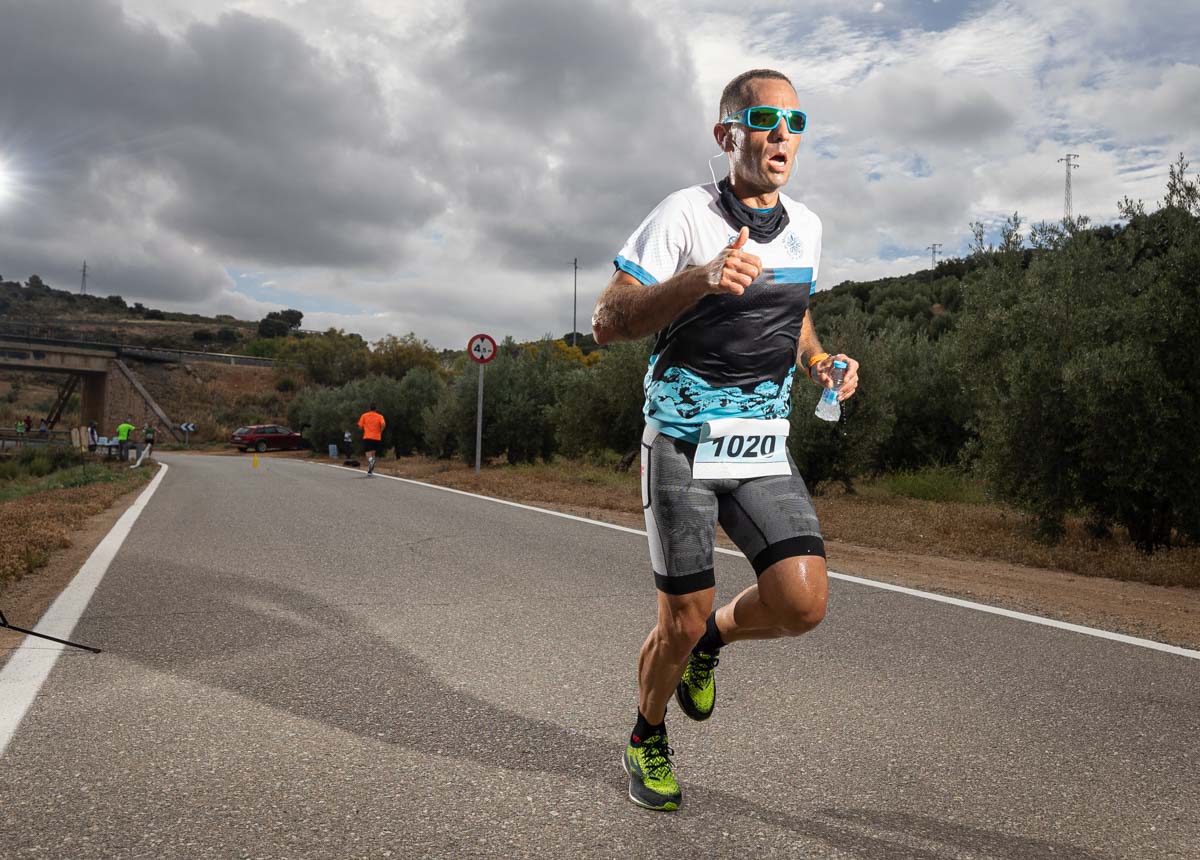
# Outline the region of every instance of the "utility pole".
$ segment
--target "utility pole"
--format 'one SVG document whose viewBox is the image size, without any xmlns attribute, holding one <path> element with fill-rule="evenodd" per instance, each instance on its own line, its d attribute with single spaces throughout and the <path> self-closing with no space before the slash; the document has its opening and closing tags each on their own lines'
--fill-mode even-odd
<svg viewBox="0 0 1200 860">
<path fill-rule="evenodd" d="M 81 271 L 81 294 L 86 295 L 87 268 L 86 259 L 83 263 Z"/>
<path fill-rule="evenodd" d="M 1069 223 L 1073 218 L 1072 183 L 1071 177 L 1073 169 L 1078 169 L 1079 165 L 1073 160 L 1079 158 L 1079 154 L 1067 153 L 1063 158 L 1057 159 L 1058 163 L 1065 163 L 1064 213 L 1064 222 Z"/>
<path fill-rule="evenodd" d="M 573 315 L 572 342 L 572 347 L 576 347 L 577 335 L 577 287 L 578 257 L 574 258 L 574 270 Z"/>
<path fill-rule="evenodd" d="M 936 268 L 937 260 L 937 256 L 943 243 L 933 243 L 925 249 L 931 251 L 931 263 L 932 267 Z"/>
</svg>

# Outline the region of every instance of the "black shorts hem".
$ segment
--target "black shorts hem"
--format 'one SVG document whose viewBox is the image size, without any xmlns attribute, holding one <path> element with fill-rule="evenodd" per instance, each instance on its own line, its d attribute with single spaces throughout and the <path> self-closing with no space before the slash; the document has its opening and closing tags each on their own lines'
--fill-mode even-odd
<svg viewBox="0 0 1200 860">
<path fill-rule="evenodd" d="M 363 444 L 364 452 L 368 452 L 373 451 L 381 453 L 383 452 L 383 445 L 381 440 L 364 440 Z"/>
<path fill-rule="evenodd" d="M 714 570 L 710 568 L 696 573 L 680 576 L 664 576 L 655 572 L 655 585 L 658 590 L 671 595 L 685 595 L 716 586 Z"/>
<path fill-rule="evenodd" d="M 786 539 L 767 547 L 756 555 L 751 562 L 757 577 L 772 565 L 786 558 L 802 556 L 815 556 L 826 557 L 824 542 L 820 535 L 805 535 Z"/>
</svg>

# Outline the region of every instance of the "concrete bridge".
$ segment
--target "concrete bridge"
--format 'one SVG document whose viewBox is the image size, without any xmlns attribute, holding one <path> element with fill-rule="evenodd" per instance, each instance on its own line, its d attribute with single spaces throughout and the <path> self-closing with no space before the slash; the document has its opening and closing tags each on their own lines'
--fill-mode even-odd
<svg viewBox="0 0 1200 860">
<path fill-rule="evenodd" d="M 81 424 L 96 423 L 101 435 L 110 435 L 121 421 L 131 417 L 142 425 L 153 421 L 180 440 L 178 429 L 120 357 L 119 349 L 100 346 L 59 342 L 45 339 L 24 338 L 0 334 L 0 372 L 7 370 L 59 374 L 66 376 L 49 415 L 44 416 L 51 428 L 59 421 L 70 397 L 78 391 L 80 398 Z"/>
</svg>

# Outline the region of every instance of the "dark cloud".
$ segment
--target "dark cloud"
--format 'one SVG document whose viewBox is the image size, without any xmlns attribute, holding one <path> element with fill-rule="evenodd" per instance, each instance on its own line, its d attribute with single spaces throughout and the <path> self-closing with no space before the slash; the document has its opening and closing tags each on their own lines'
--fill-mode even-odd
<svg viewBox="0 0 1200 860">
<path fill-rule="evenodd" d="M 375 70 L 330 51 L 283 22 L 232 11 L 172 34 L 128 17 L 118 2 L 1 1 L 0 74 L 21 83 L 0 97 L 0 141 L 10 141 L 30 177 L 27 222 L 70 244 L 73 257 L 118 259 L 122 253 L 95 241 L 123 234 L 129 246 L 183 248 L 206 259 L 183 268 L 178 283 L 152 295 L 199 298 L 228 285 L 213 274 L 226 264 L 389 272 L 409 263 L 407 235 L 437 226 L 465 257 L 527 271 L 562 267 L 564 259 L 607 260 L 650 208 L 671 190 L 706 179 L 711 106 L 699 103 L 688 53 L 627 2 L 473 1 L 394 39 L 393 52 L 414 74 L 410 91 L 383 93 Z M 0 257 L 24 269 L 54 262 L 0 238 Z M 160 283 L 158 265 L 136 284 Z"/>
<path fill-rule="evenodd" d="M 706 179 L 705 159 L 716 147 L 707 145 L 714 107 L 703 105 L 696 96 L 693 71 L 687 53 L 626 2 L 558 2 L 554 0 L 516 0 L 502 4 L 479 0 L 469 3 L 455 30 L 426 60 L 426 78 L 437 82 L 443 109 L 436 112 L 438 129 L 430 169 L 447 177 L 447 186 L 460 192 L 482 237 L 480 251 L 513 266 L 554 268 L 576 254 L 591 259 L 610 257 L 653 205 L 673 190 Z"/>
<path fill-rule="evenodd" d="M 239 13 L 224 14 L 213 23 L 194 23 L 177 39 L 127 17 L 116 2 L 0 1 L 0 78 L 11 83 L 0 97 L 0 141 L 28 178 L 22 218 L 52 224 L 55 237 L 74 229 L 74 257 L 121 259 L 122 250 L 96 246 L 95 238 L 124 220 L 125 243 L 164 246 L 180 243 L 210 255 L 203 279 L 209 291 L 225 285 L 215 260 L 246 260 L 265 265 L 383 267 L 403 256 L 405 234 L 436 216 L 442 205 L 405 152 L 411 144 L 391 127 L 381 92 L 369 69 L 329 58 L 287 25 Z M 0 239 L 0 259 L 18 261 L 29 252 Z M 159 288 L 156 296 L 174 295 L 178 290 Z"/>
<path fill-rule="evenodd" d="M 1091 180 L 1151 200 L 1160 190 L 1110 182 L 1125 156 L 1086 146 L 1089 140 L 1187 150 L 1195 136 L 1196 32 L 1171 0 L 1145 0 L 1153 14 L 1129 20 L 1125 0 L 1101 0 L 1080 12 L 1019 0 L 986 4 L 889 0 L 878 15 L 831 0 L 748 0 L 735 6 L 710 0 L 470 0 L 324 4 L 255 0 L 255 14 L 225 12 L 220 0 L 0 0 L 0 158 L 18 172 L 18 200 L 0 209 L 0 273 L 71 286 L 86 257 L 96 290 L 190 309 L 259 307 L 233 289 L 225 268 L 262 271 L 291 295 L 314 296 L 313 309 L 361 308 L 344 318 L 375 337 L 393 323 L 456 345 L 463 326 L 531 336 L 568 327 L 572 258 L 580 258 L 580 294 L 586 306 L 607 278 L 613 253 L 654 204 L 676 188 L 707 181 L 717 97 L 724 81 L 753 64 L 790 72 L 814 123 L 788 193 L 810 204 L 825 222 L 823 282 L 842 270 L 868 274 L 880 248 L 918 248 L 964 235 L 967 221 L 1018 208 L 1036 218 L 1056 210 L 1060 170 L 1038 141 L 1077 139 Z"/>
<path fill-rule="evenodd" d="M 900 142 L 955 146 L 983 143 L 1013 127 L 1016 118 L 986 87 L 975 81 L 956 79 L 947 80 L 927 69 L 908 68 L 900 70 L 879 72 L 864 86 L 862 94 L 864 117 L 875 117 L 875 133 Z M 879 123 L 877 117 L 886 117 L 886 123 Z"/>
</svg>

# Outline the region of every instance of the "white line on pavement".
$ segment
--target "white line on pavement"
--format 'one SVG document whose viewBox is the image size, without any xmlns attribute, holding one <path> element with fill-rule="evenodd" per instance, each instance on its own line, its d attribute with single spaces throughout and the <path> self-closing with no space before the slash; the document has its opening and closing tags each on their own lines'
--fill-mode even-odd
<svg viewBox="0 0 1200 860">
<path fill-rule="evenodd" d="M 1194 650 L 1141 638 L 1043 617 L 896 585 L 829 571 L 829 577 L 857 584 L 941 603 L 1100 638 L 1199 660 L 1200 651 Z M 463 495 L 496 503 L 625 532 L 645 536 L 644 531 L 497 498 L 405 478 L 375 472 L 376 476 L 451 493 Z M 716 551 L 723 554 L 744 557 L 740 551 L 717 547 Z M 360 470 L 333 464 L 321 464 L 334 468 L 361 474 Z"/>
<path fill-rule="evenodd" d="M 94 550 L 79 571 L 34 627 L 34 631 L 64 639 L 69 638 L 113 559 L 168 470 L 168 466 L 163 462 L 157 474 Z M 1 757 L 18 727 L 66 646 L 27 636 L 0 671 L 0 747 Z"/>
</svg>

